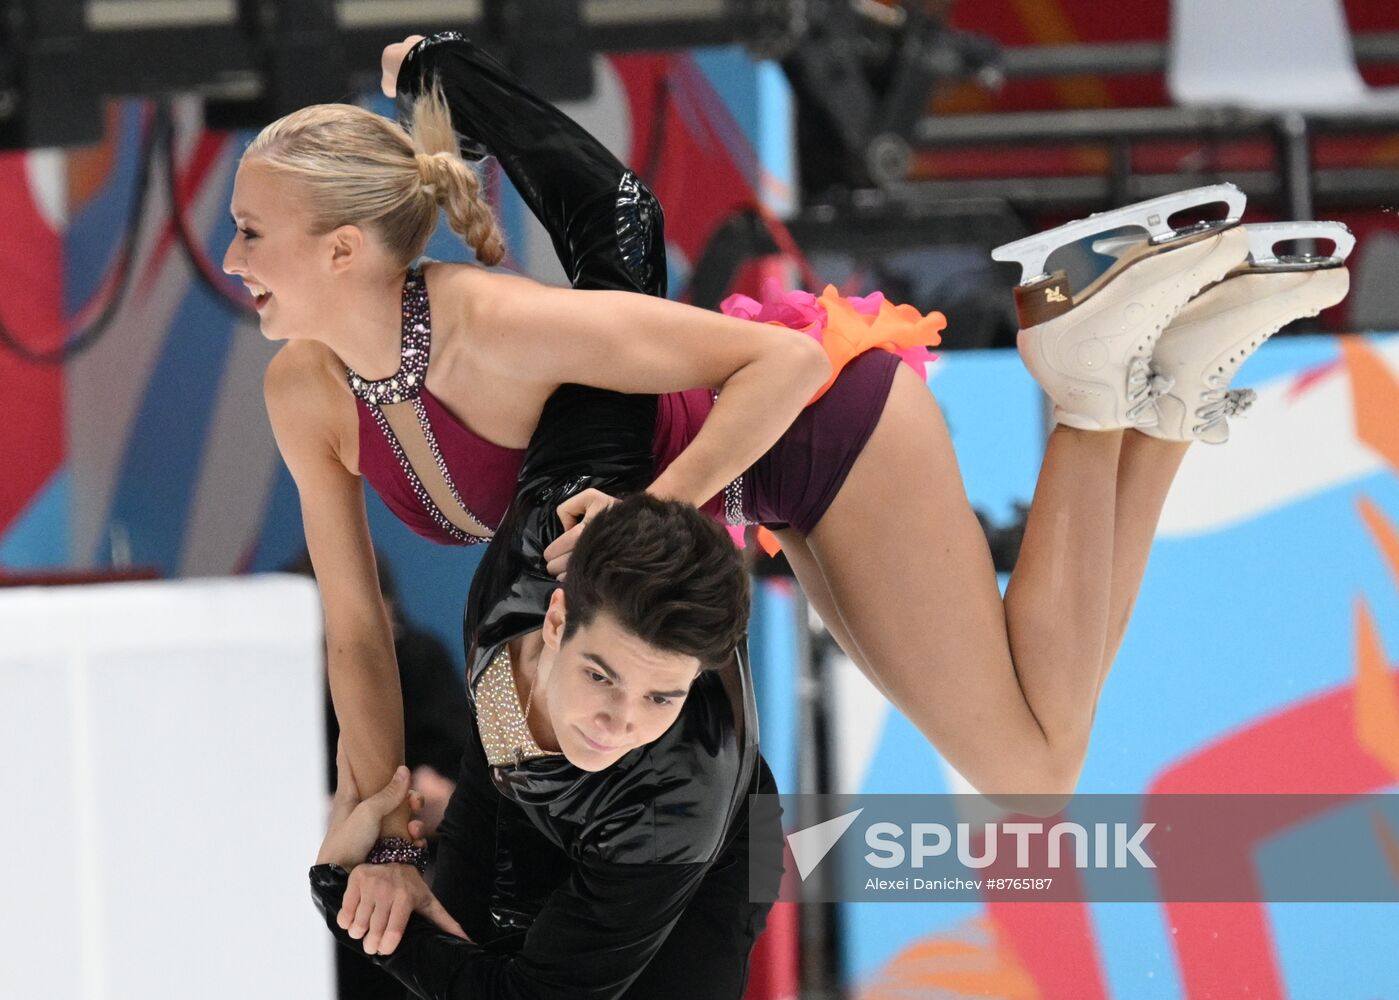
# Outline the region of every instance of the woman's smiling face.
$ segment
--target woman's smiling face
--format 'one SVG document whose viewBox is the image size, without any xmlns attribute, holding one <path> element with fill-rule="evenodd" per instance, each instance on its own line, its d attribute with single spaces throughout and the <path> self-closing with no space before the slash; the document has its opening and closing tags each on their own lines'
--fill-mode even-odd
<svg viewBox="0 0 1399 1000">
<path fill-rule="evenodd" d="M 335 234 L 312 235 L 303 195 L 295 181 L 254 158 L 241 164 L 236 175 L 230 208 L 237 230 L 223 258 L 223 271 L 240 279 L 250 291 L 259 314 L 262 332 L 270 340 L 281 340 L 309 336 L 326 321 L 326 310 L 334 301 L 329 269 Z"/>
</svg>

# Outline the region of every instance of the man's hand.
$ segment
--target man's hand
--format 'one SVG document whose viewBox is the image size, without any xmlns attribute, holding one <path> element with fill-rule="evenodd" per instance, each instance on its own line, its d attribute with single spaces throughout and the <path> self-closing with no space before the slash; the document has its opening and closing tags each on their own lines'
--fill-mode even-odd
<svg viewBox="0 0 1399 1000">
<path fill-rule="evenodd" d="M 401 42 L 390 44 L 384 48 L 381 58 L 381 89 L 386 97 L 393 99 L 396 95 L 396 86 L 399 70 L 404 59 L 413 46 L 425 36 L 419 35 L 410 35 Z"/>
<path fill-rule="evenodd" d="M 557 512 L 565 531 L 544 550 L 547 573 L 559 579 L 565 578 L 567 563 L 588 520 L 598 513 L 616 503 L 618 499 L 595 489 L 587 489 L 568 499 L 559 505 Z"/>
<path fill-rule="evenodd" d="M 469 940 L 465 932 L 433 895 L 417 870 L 410 865 L 392 864 L 377 865 L 363 864 L 352 871 L 336 923 L 354 939 L 363 938 L 364 953 L 371 955 L 390 955 L 399 945 L 411 912 L 419 912 L 440 929 L 452 935 Z"/>
<path fill-rule="evenodd" d="M 362 863 L 378 838 L 383 818 L 397 809 L 407 799 L 413 812 L 419 812 L 423 806 L 423 796 L 408 789 L 408 768 L 400 767 L 387 785 L 368 799 L 361 800 L 359 789 L 342 741 L 337 746 L 337 787 L 333 798 L 327 833 L 317 857 L 316 864 L 336 864 L 350 872 Z M 409 823 L 410 838 L 419 843 L 424 834 L 422 821 L 415 820 Z"/>
</svg>

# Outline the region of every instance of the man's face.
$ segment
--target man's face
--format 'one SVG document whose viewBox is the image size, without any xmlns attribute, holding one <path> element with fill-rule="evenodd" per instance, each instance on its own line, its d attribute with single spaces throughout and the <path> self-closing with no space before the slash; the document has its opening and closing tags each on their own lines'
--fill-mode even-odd
<svg viewBox="0 0 1399 1000">
<path fill-rule="evenodd" d="M 562 589 L 555 592 L 546 618 L 535 699 L 543 703 L 559 747 L 570 762 L 584 771 L 599 771 L 618 761 L 628 750 L 655 741 L 674 723 L 701 665 L 694 656 L 657 649 L 623 628 L 605 611 L 563 641 L 564 603 Z"/>
</svg>

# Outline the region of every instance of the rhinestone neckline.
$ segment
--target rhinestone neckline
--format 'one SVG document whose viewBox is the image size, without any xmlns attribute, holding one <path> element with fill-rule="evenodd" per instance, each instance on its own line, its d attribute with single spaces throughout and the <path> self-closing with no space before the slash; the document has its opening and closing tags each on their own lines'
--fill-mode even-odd
<svg viewBox="0 0 1399 1000">
<path fill-rule="evenodd" d="M 376 406 L 417 398 L 425 382 L 430 355 L 431 339 L 430 310 L 425 279 L 421 268 L 412 268 L 407 272 L 402 293 L 402 319 L 399 370 L 384 379 L 372 380 L 365 378 L 346 365 L 347 380 L 353 393 L 367 403 Z"/>
</svg>

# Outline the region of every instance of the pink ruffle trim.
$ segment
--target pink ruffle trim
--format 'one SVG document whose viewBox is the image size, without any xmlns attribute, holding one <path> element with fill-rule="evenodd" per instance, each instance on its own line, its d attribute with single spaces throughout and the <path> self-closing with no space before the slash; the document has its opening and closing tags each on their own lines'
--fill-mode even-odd
<svg viewBox="0 0 1399 1000">
<path fill-rule="evenodd" d="M 724 315 L 787 327 L 805 333 L 823 344 L 832 363 L 832 377 L 814 398 L 823 394 L 847 362 L 867 350 L 881 348 L 899 356 L 924 380 L 928 364 L 937 357 L 927 349 L 940 343 L 946 319 L 939 311 L 924 315 L 912 306 L 891 304 L 880 291 L 864 296 L 843 296 L 829 284 L 819 297 L 802 290 L 785 291 L 777 281 L 769 279 L 761 285 L 761 301 L 742 294 L 731 295 L 719 306 Z"/>
</svg>

